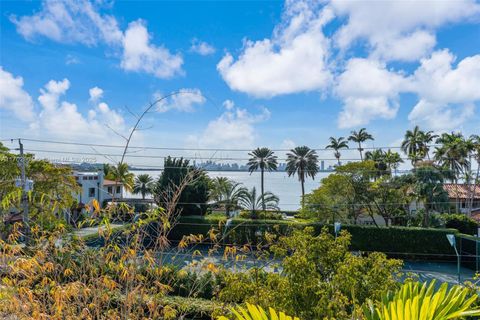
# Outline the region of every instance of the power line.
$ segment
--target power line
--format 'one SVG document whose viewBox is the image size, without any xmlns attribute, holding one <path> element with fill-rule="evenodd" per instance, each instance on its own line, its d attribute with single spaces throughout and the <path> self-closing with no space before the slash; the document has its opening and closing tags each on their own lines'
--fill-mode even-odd
<svg viewBox="0 0 480 320">
<path fill-rule="evenodd" d="M 119 157 L 123 154 L 111 154 L 103 153 L 87 152 L 67 151 L 63 151 L 40 149 L 25 149 L 25 151 L 34 152 L 52 153 L 61 154 L 91 155 L 96 156 L 102 156 Z M 251 158 L 240 158 L 222 157 L 218 158 L 208 157 L 190 157 L 178 156 L 177 158 L 182 158 L 188 160 L 207 160 L 240 161 L 249 161 Z M 151 155 L 138 155 L 126 154 L 125 157 L 134 158 L 146 158 L 157 159 L 176 158 L 168 155 L 169 156 Z M 337 158 L 317 158 L 318 161 L 337 161 Z M 363 159 L 357 158 L 342 158 L 341 161 L 359 161 Z M 277 158 L 278 161 L 287 161 L 289 158 Z M 403 160 L 412 160 L 409 158 L 400 158 Z M 454 158 L 445 158 L 448 159 L 456 159 Z"/>
<path fill-rule="evenodd" d="M 212 151 L 251 152 L 253 149 L 245 149 L 223 148 L 192 148 L 167 147 L 145 146 L 129 146 L 129 148 L 134 149 L 144 149 L 161 150 L 184 151 Z M 86 146 L 101 147 L 114 148 L 124 148 L 124 145 L 96 144 L 88 143 L 72 142 L 64 141 L 48 140 L 36 139 L 20 138 L 25 141 L 46 143 L 57 144 L 69 145 Z M 380 146 L 376 147 L 362 147 L 363 150 L 392 149 L 401 149 L 401 146 Z M 312 150 L 319 151 L 332 151 L 332 148 L 312 148 Z M 273 151 L 282 151 L 287 152 L 292 150 L 290 149 L 270 149 Z M 344 152 L 349 150 L 358 152 L 358 148 L 352 148 L 348 149 L 343 149 Z M 440 146 L 439 144 L 431 144 L 426 147 L 431 147 Z M 3 141 L 9 141 L 12 139 L 6 139 Z"/>
</svg>

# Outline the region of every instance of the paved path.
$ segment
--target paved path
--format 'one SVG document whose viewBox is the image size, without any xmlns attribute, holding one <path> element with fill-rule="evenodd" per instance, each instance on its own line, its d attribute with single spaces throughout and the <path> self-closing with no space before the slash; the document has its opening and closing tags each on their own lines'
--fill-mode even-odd
<svg viewBox="0 0 480 320">
<path fill-rule="evenodd" d="M 102 227 L 96 226 L 92 227 L 89 227 L 75 230 L 74 232 L 73 230 L 73 234 L 79 237 L 85 237 L 91 235 L 98 234 L 100 227 L 103 231 L 106 227 L 104 226 L 100 226 Z M 110 224 L 110 228 L 112 229 L 116 229 L 121 227 L 125 225 L 123 224 Z"/>
</svg>

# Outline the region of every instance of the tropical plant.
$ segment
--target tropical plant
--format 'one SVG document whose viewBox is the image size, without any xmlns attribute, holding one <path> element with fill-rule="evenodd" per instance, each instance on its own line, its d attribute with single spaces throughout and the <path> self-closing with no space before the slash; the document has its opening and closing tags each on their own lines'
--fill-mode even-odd
<svg viewBox="0 0 480 320">
<path fill-rule="evenodd" d="M 366 131 L 366 128 L 361 128 L 358 132 L 354 130 L 350 132 L 352 133 L 351 134 L 348 138 L 349 141 L 352 141 L 358 144 L 358 152 L 359 150 L 361 160 L 363 161 L 363 152 L 362 143 L 368 140 L 374 140 L 373 136 Z"/>
<path fill-rule="evenodd" d="M 337 160 L 338 165 L 340 165 L 340 159 L 341 155 L 340 150 L 343 149 L 348 149 L 348 140 L 347 140 L 343 137 L 339 137 L 338 139 L 333 137 L 329 137 L 330 141 L 329 145 L 326 146 L 327 149 L 333 149 L 334 151 L 334 155 Z"/>
<path fill-rule="evenodd" d="M 473 208 L 473 202 L 476 196 L 477 187 L 480 181 L 479 182 L 480 176 L 480 136 L 478 135 L 471 135 L 469 139 L 472 145 L 472 150 L 473 156 L 477 163 L 477 169 L 473 179 L 473 187 L 470 193 L 469 205 L 468 206 L 470 212 L 468 213 L 471 213 L 471 209 Z"/>
<path fill-rule="evenodd" d="M 189 164 L 188 160 L 181 158 L 166 157 L 164 161 L 164 170 L 158 179 L 153 192 L 155 201 L 160 207 L 165 205 L 163 199 L 166 193 L 172 193 L 187 176 L 191 176 L 192 178 L 189 184 L 184 188 L 180 194 L 180 198 L 176 207 L 176 212 L 188 215 L 204 215 L 207 210 L 207 203 L 209 196 L 209 192 L 210 180 L 204 171 L 196 168 Z"/>
<path fill-rule="evenodd" d="M 238 201 L 239 205 L 243 208 L 250 211 L 253 217 L 255 217 L 257 211 L 261 209 L 268 210 L 275 210 L 275 211 L 279 210 L 278 204 L 280 199 L 275 195 L 268 191 L 261 195 L 257 196 L 257 192 L 254 186 L 250 191 L 243 190 L 239 196 Z"/>
<path fill-rule="evenodd" d="M 116 183 L 122 184 L 126 191 L 132 191 L 134 184 L 134 174 L 129 172 L 128 164 L 124 163 L 120 163 L 115 166 L 110 165 L 104 167 L 104 170 L 108 170 L 105 178 L 112 180 Z"/>
<path fill-rule="evenodd" d="M 235 209 L 239 208 L 239 204 L 240 200 L 248 197 L 248 190 L 239 183 L 232 181 L 227 178 L 223 177 L 217 177 L 212 180 L 211 187 L 211 200 L 215 201 L 216 205 L 223 207 L 227 216 L 230 216 L 230 212 Z"/>
<path fill-rule="evenodd" d="M 376 170 L 376 176 L 381 176 L 387 174 L 387 166 L 385 156 L 385 154 L 382 149 L 376 149 L 372 151 L 367 151 L 365 154 L 365 160 L 370 160 L 374 162 Z"/>
<path fill-rule="evenodd" d="M 432 320 L 455 319 L 480 316 L 480 309 L 476 304 L 478 297 L 471 289 L 458 285 L 449 288 L 449 283 L 443 283 L 437 290 L 435 280 L 428 283 L 413 282 L 409 281 L 402 285 L 402 287 L 395 292 L 389 292 L 383 296 L 381 301 L 377 306 L 369 299 L 364 308 L 364 314 L 367 320 Z"/>
<path fill-rule="evenodd" d="M 468 157 L 473 148 L 472 144 L 465 139 L 461 133 L 450 133 L 444 133 L 436 141 L 436 143 L 441 145 L 435 149 L 435 160 L 439 163 L 442 168 L 448 172 L 448 178 L 455 184 L 461 174 L 466 172 L 469 168 L 470 163 Z"/>
<path fill-rule="evenodd" d="M 429 161 L 430 159 L 429 149 L 430 150 L 429 144 L 433 142 L 435 140 L 434 139 L 438 138 L 438 135 L 434 134 L 433 131 L 427 131 L 422 133 L 422 140 L 421 151 L 422 155 L 426 156 Z"/>
<path fill-rule="evenodd" d="M 413 130 L 407 130 L 405 134 L 404 139 L 401 145 L 402 150 L 408 157 L 414 166 L 418 161 L 424 160 L 425 156 L 429 157 L 429 148 L 428 144 L 432 142 L 437 136 L 431 131 L 423 132 L 425 131 L 420 130 L 419 126 L 415 126 Z"/>
<path fill-rule="evenodd" d="M 258 148 L 249 153 L 250 158 L 248 164 L 250 174 L 255 171 L 259 169 L 261 173 L 261 194 L 263 198 L 264 192 L 264 174 L 265 170 L 269 171 L 273 171 L 277 170 L 277 164 L 278 166 L 277 158 L 274 154 L 274 152 L 268 148 L 262 147 L 263 148 Z M 263 210 L 266 211 L 265 205 L 265 201 L 263 201 Z"/>
<path fill-rule="evenodd" d="M 247 309 L 240 306 L 236 308 L 232 308 L 231 311 L 235 316 L 234 320 L 301 320 L 297 317 L 293 317 L 286 315 L 282 312 L 277 312 L 274 308 L 269 308 L 269 313 L 265 312 L 263 308 L 259 306 L 254 305 L 247 303 Z M 220 320 L 229 320 L 229 318 L 222 316 L 217 319 Z"/>
<path fill-rule="evenodd" d="M 313 180 L 319 170 L 318 163 L 318 157 L 316 151 L 311 149 L 306 146 L 300 146 L 291 150 L 287 155 L 287 162 L 286 169 L 288 176 L 298 175 L 298 178 L 301 184 L 302 192 L 302 206 L 303 208 L 305 193 L 305 179 L 310 176 Z"/>
<path fill-rule="evenodd" d="M 281 260 L 282 272 L 276 273 L 257 268 L 228 274 L 225 278 L 225 287 L 221 289 L 218 297 L 220 301 L 230 303 L 241 303 L 246 302 L 283 311 L 287 314 L 294 315 L 304 319 L 359 319 L 351 315 L 361 310 L 360 306 L 369 298 L 373 300 L 379 299 L 384 291 L 398 286 L 396 276 L 400 270 L 402 263 L 398 260 L 388 259 L 383 253 L 372 253 L 368 255 L 357 255 L 352 253 L 350 247 L 351 235 L 342 230 L 336 238 L 324 227 L 319 235 L 314 235 L 313 228 L 309 227 L 302 230 L 293 230 L 289 235 L 276 238 L 270 246 L 271 251 Z"/>
<path fill-rule="evenodd" d="M 398 152 L 393 152 L 389 149 L 384 155 L 384 160 L 388 168 L 391 170 L 393 169 L 396 174 L 396 172 L 400 164 L 404 162 Z"/>
<path fill-rule="evenodd" d="M 153 179 L 150 175 L 146 174 L 139 174 L 135 179 L 133 190 L 134 195 L 135 194 L 139 194 L 140 193 L 142 195 L 142 199 L 146 199 L 145 198 L 147 194 L 151 194 L 153 189 Z"/>
</svg>

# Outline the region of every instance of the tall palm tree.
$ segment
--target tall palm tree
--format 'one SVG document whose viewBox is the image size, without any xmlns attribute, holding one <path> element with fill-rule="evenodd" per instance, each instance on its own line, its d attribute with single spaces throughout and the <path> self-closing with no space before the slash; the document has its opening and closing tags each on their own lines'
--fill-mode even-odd
<svg viewBox="0 0 480 320">
<path fill-rule="evenodd" d="M 461 133 L 455 133 L 443 133 L 436 141 L 436 143 L 441 145 L 435 149 L 434 155 L 435 159 L 446 172 L 448 173 L 444 175 L 449 178 L 451 182 L 457 184 L 458 179 L 463 175 L 470 174 L 470 166 L 469 155 L 473 148 L 473 144 L 465 139 Z M 457 198 L 456 202 L 458 211 L 459 207 L 459 197 L 457 191 Z"/>
<path fill-rule="evenodd" d="M 242 194 L 239 200 L 240 206 L 247 210 L 251 211 L 253 217 L 257 211 L 262 207 L 264 211 L 267 210 L 279 210 L 278 204 L 280 199 L 275 195 L 268 191 L 261 195 L 257 197 L 256 187 L 253 187 L 252 189 Z"/>
<path fill-rule="evenodd" d="M 349 148 L 348 143 L 348 139 L 347 141 L 344 137 L 340 137 L 337 139 L 333 137 L 330 137 L 330 144 L 325 147 L 328 149 L 333 149 L 335 158 L 337 159 L 338 165 L 340 165 L 340 159 L 341 155 L 340 150 L 345 148 L 347 149 Z"/>
<path fill-rule="evenodd" d="M 395 174 L 400 164 L 404 162 L 398 152 L 393 152 L 389 149 L 384 155 L 384 160 L 390 170 L 394 169 Z"/>
<path fill-rule="evenodd" d="M 361 128 L 358 132 L 354 130 L 352 131 L 350 136 L 348 138 L 349 141 L 352 141 L 358 144 L 358 149 L 360 153 L 361 160 L 363 161 L 363 152 L 362 143 L 368 140 L 374 140 L 373 136 L 366 131 L 366 128 Z"/>
<path fill-rule="evenodd" d="M 476 193 L 477 185 L 479 184 L 480 170 L 480 136 L 473 134 L 475 135 L 471 135 L 469 139 L 472 144 L 472 148 L 473 156 L 477 163 L 477 166 L 476 173 L 473 180 L 473 189 L 471 193 L 470 192 L 469 209 L 471 215 L 471 210 L 473 207 L 473 202 L 476 197 Z"/>
<path fill-rule="evenodd" d="M 413 166 L 419 161 L 423 159 L 422 152 L 422 147 L 424 139 L 424 132 L 420 130 L 419 126 L 415 126 L 413 130 L 407 130 L 405 134 L 404 139 L 401 145 L 402 150 L 411 160 Z"/>
<path fill-rule="evenodd" d="M 263 148 L 258 148 L 249 153 L 250 158 L 248 164 L 250 174 L 256 170 L 260 169 L 261 175 L 261 198 L 264 194 L 264 170 L 271 171 L 277 170 L 277 164 L 278 166 L 277 158 L 274 154 L 274 152 L 268 148 L 262 147 Z M 264 203 L 264 210 L 266 209 Z"/>
<path fill-rule="evenodd" d="M 427 157 L 428 160 L 430 160 L 429 150 L 430 150 L 429 144 L 433 142 L 434 140 L 435 139 L 439 137 L 439 136 L 433 133 L 433 131 L 425 131 L 427 132 L 422 132 L 421 141 L 422 139 L 421 149 L 420 147 L 422 155 Z"/>
<path fill-rule="evenodd" d="M 302 207 L 304 206 L 304 202 L 305 190 L 304 186 L 305 180 L 309 176 L 313 179 L 319 170 L 318 163 L 318 157 L 315 150 L 313 150 L 306 146 L 300 146 L 291 150 L 287 155 L 287 161 L 286 170 L 289 176 L 297 174 L 298 178 L 301 183 L 302 191 Z"/>
<path fill-rule="evenodd" d="M 365 160 L 370 160 L 374 162 L 374 165 L 377 170 L 376 175 L 376 176 L 380 177 L 381 176 L 387 174 L 387 166 L 385 156 L 386 153 L 381 149 L 376 149 L 372 151 L 367 151 L 365 154 Z"/>
<path fill-rule="evenodd" d="M 154 179 L 149 175 L 147 174 L 139 174 L 135 179 L 134 185 L 133 188 L 133 193 L 135 194 L 139 194 L 139 192 L 142 196 L 143 201 L 144 200 L 146 195 L 152 193 Z"/>
<path fill-rule="evenodd" d="M 114 166 L 113 165 L 106 167 L 108 168 L 108 172 L 106 176 L 106 178 L 112 180 L 116 182 L 115 186 L 115 188 L 117 183 L 121 183 L 126 191 L 132 191 L 134 184 L 134 174 L 129 172 L 128 165 L 129 164 L 123 163 L 119 163 L 118 165 Z"/>
</svg>

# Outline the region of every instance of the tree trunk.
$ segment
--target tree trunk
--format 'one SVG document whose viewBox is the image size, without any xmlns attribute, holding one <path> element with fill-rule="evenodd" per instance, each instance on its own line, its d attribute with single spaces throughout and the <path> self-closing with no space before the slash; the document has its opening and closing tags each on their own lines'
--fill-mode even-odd
<svg viewBox="0 0 480 320">
<path fill-rule="evenodd" d="M 362 162 L 363 160 L 363 155 L 362 151 L 361 144 L 362 143 L 358 142 L 359 148 L 358 149 L 360 153 L 360 156 Z"/>
<path fill-rule="evenodd" d="M 476 190 L 479 178 L 480 172 L 480 158 L 478 159 L 477 160 L 477 170 L 476 175 L 473 182 L 473 190 L 471 194 L 469 209 L 469 216 L 471 216 L 471 212 L 473 208 L 473 205 L 476 194 Z"/>
<path fill-rule="evenodd" d="M 263 211 L 266 211 L 266 207 L 264 199 L 264 170 L 265 169 L 261 168 L 261 191 L 262 207 Z"/>
<path fill-rule="evenodd" d="M 305 194 L 304 181 L 305 180 L 303 175 L 302 174 L 301 180 L 302 196 L 302 209 L 304 209 L 304 198 Z"/>
</svg>

